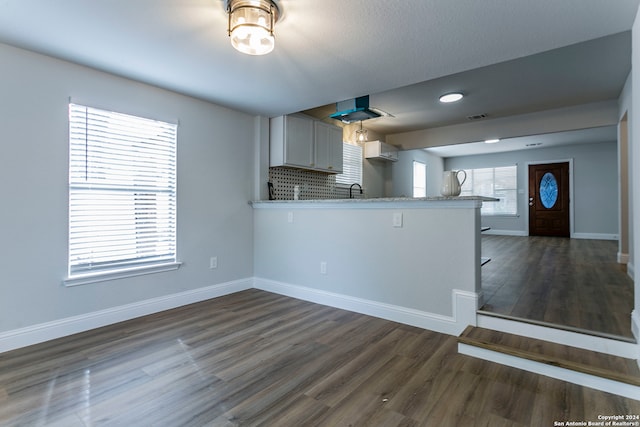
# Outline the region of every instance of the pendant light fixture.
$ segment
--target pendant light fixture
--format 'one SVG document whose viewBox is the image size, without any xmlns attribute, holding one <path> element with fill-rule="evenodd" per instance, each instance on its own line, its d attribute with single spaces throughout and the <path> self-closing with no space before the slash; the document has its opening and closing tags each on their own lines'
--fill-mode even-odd
<svg viewBox="0 0 640 427">
<path fill-rule="evenodd" d="M 251 55 L 263 55 L 272 51 L 275 45 L 274 32 L 273 33 L 274 26 L 281 14 L 280 9 L 275 1 L 271 0 L 226 0 L 226 7 L 228 15 L 228 33 L 231 39 L 231 43 L 234 48 L 243 53 Z"/>
<path fill-rule="evenodd" d="M 367 130 L 362 128 L 362 121 L 360 121 L 360 129 L 356 130 L 356 138 L 357 142 L 366 142 L 368 139 L 368 132 Z"/>
</svg>

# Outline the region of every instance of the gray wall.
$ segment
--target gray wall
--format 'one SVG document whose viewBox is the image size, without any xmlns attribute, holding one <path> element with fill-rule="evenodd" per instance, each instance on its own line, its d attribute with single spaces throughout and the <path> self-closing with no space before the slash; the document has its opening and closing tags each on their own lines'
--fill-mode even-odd
<svg viewBox="0 0 640 427">
<path fill-rule="evenodd" d="M 477 208 L 452 207 L 444 202 L 433 202 L 428 206 L 412 205 L 399 205 L 392 202 L 381 202 L 383 206 L 372 206 L 371 202 L 332 204 L 314 203 L 308 206 L 284 202 L 280 205 L 258 206 L 254 212 L 255 239 L 254 243 L 255 277 L 322 292 L 327 292 L 447 316 L 455 316 L 452 305 L 452 291 L 456 289 L 477 293 L 479 285 L 479 257 L 480 253 Z M 396 212 L 403 215 L 402 227 L 393 227 L 393 216 Z M 326 262 L 327 272 L 322 274 L 320 268 L 321 262 Z"/>
<path fill-rule="evenodd" d="M 390 164 L 388 161 L 380 160 L 373 160 L 363 159 L 363 185 L 366 198 L 374 198 L 385 197 L 386 193 L 386 188 L 390 179 Z"/>
<path fill-rule="evenodd" d="M 247 201 L 252 199 L 254 184 L 256 131 L 262 128 L 254 117 L 191 98 L 4 45 L 0 45 L 0 62 L 2 66 L 0 85 L 0 114 L 2 125 L 0 180 L 4 184 L 2 207 L 0 211 L 0 272 L 0 332 L 234 280 L 251 277 L 253 273 L 252 244 L 252 210 Z M 184 263 L 180 270 L 67 288 L 61 284 L 67 273 L 68 102 L 70 98 L 94 106 L 174 122 L 178 121 L 178 259 Z M 209 256 L 218 256 L 218 270 L 209 270 Z"/>
<path fill-rule="evenodd" d="M 398 161 L 393 163 L 391 167 L 391 187 L 390 191 L 387 195 L 390 197 L 412 197 L 413 185 L 413 160 L 426 163 L 427 177 L 427 186 L 426 193 L 428 197 L 440 196 L 440 189 L 444 167 L 443 159 L 421 149 L 411 150 L 400 151 Z"/>
<path fill-rule="evenodd" d="M 618 185 L 617 142 L 606 142 L 560 147 L 535 149 L 485 155 L 458 157 L 445 159 L 445 170 L 452 170 L 502 166 L 518 164 L 518 217 L 482 217 L 482 225 L 491 227 L 495 231 L 524 235 L 528 232 L 527 215 L 527 162 L 561 161 L 573 159 L 573 190 L 572 201 L 574 209 L 574 218 L 572 218 L 572 229 L 576 237 L 611 238 L 618 235 Z"/>
</svg>

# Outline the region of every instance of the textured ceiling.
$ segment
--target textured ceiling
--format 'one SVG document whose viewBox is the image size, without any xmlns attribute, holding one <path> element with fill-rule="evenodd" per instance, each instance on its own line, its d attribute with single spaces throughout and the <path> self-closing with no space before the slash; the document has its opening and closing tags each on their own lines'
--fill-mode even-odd
<svg viewBox="0 0 640 427">
<path fill-rule="evenodd" d="M 468 116 L 485 115 L 487 120 L 514 115 L 529 113 L 615 99 L 619 97 L 631 67 L 631 35 L 628 31 L 525 57 L 479 68 L 387 91 L 371 94 L 370 99 L 371 106 L 389 113 L 394 117 L 385 117 L 366 121 L 365 127 L 384 135 L 435 127 L 447 126 L 470 122 Z M 438 101 L 439 95 L 458 90 L 466 95 L 461 102 L 444 105 Z M 311 115 L 320 118 L 326 117 L 335 111 L 335 103 L 307 111 Z"/>
<path fill-rule="evenodd" d="M 475 142 L 428 148 L 425 150 L 431 153 L 444 158 L 473 155 L 490 154 L 504 152 L 563 146 L 577 144 L 584 144 L 617 141 L 617 126 L 604 126 L 593 128 L 534 135 L 512 138 L 503 139 L 499 143 L 491 144 L 487 144 L 483 142 Z"/>
<path fill-rule="evenodd" d="M 431 0 L 280 0 L 284 15 L 276 26 L 276 49 L 262 58 L 239 54 L 229 44 L 223 0 L 0 0 L 0 41 L 168 89 L 253 114 L 273 116 L 311 109 L 319 116 L 328 116 L 336 102 L 370 93 L 372 105 L 395 116 L 366 121 L 366 127 L 383 135 L 462 123 L 468 115 L 485 114 L 493 118 L 608 99 L 617 99 L 630 68 L 630 31 L 640 0 L 457 0 L 453 1 Z M 436 101 L 438 95 L 451 90 L 462 90 L 468 96 L 460 103 L 446 107 Z"/>
</svg>

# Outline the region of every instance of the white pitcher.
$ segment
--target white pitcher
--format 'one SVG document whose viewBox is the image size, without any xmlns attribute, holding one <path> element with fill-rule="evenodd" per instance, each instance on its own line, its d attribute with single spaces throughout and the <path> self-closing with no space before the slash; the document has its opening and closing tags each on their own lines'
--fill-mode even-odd
<svg viewBox="0 0 640 427">
<path fill-rule="evenodd" d="M 457 171 L 443 171 L 443 180 L 441 192 L 442 196 L 459 196 L 461 192 L 461 187 L 466 180 L 467 175 L 464 170 Z M 464 175 L 462 182 L 459 181 L 458 174 L 463 173 Z"/>
</svg>

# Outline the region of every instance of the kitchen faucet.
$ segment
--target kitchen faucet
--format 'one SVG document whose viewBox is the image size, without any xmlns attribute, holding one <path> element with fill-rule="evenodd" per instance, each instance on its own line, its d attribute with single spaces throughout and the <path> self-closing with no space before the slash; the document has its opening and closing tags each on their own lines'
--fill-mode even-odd
<svg viewBox="0 0 640 427">
<path fill-rule="evenodd" d="M 363 191 L 361 185 L 357 183 L 353 183 L 350 187 L 349 194 L 349 198 L 352 199 L 353 197 L 352 190 L 354 186 L 358 186 L 360 194 L 363 194 Z"/>
</svg>

